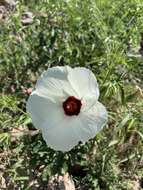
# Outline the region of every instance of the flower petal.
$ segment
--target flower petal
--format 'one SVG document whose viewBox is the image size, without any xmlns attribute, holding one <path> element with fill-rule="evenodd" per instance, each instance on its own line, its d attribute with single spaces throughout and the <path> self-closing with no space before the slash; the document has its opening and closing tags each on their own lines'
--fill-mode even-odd
<svg viewBox="0 0 143 190">
<path fill-rule="evenodd" d="M 82 100 L 82 103 L 81 112 L 84 112 L 89 110 L 90 109 L 96 104 L 97 100 L 95 96 L 87 96 L 89 95 L 85 96 Z"/>
<path fill-rule="evenodd" d="M 48 70 L 44 72 L 38 80 L 36 86 L 36 90 L 38 94 L 42 96 L 54 98 L 57 97 L 58 99 L 65 96 L 71 95 L 75 96 L 76 94 L 74 90 L 72 88 L 70 84 L 67 79 L 68 71 L 68 66 L 62 67 L 56 66 L 58 67 L 53 67 L 48 69 Z"/>
<path fill-rule="evenodd" d="M 96 101 L 98 99 L 99 95 L 99 91 L 98 84 L 96 78 L 93 73 L 89 70 L 85 68 L 81 67 L 77 67 L 79 68 L 73 68 L 75 69 L 68 68 L 69 73 L 68 75 L 68 79 L 71 84 L 71 85 L 76 91 L 80 97 L 80 98 L 84 98 L 84 96 L 90 95 L 90 96 L 92 95 L 96 97 Z"/>
<path fill-rule="evenodd" d="M 94 137 L 103 127 L 106 124 L 108 116 L 106 109 L 100 102 L 96 102 L 90 109 L 85 111 L 80 114 L 80 120 L 82 124 L 82 128 L 78 128 L 79 132 L 80 135 L 81 133 L 81 138 L 80 140 L 84 142 Z"/>
<path fill-rule="evenodd" d="M 78 117 L 76 116 L 70 117 L 66 117 L 66 116 L 59 122 L 60 121 L 56 121 L 56 124 L 51 126 L 50 129 L 51 130 L 46 130 L 46 127 L 43 127 L 43 136 L 47 144 L 48 145 L 55 150 L 62 151 L 64 152 L 67 151 L 71 150 L 75 145 L 77 145 L 80 140 L 78 135 L 79 135 L 76 131 L 76 130 L 81 124 Z M 47 123 L 44 124 L 47 125 Z"/>
<path fill-rule="evenodd" d="M 44 97 L 39 96 L 36 92 L 35 90 L 30 96 L 27 103 L 26 108 L 27 108 L 27 112 L 29 113 L 36 128 L 41 129 L 42 129 L 43 125 L 46 121 L 50 123 L 51 121 L 54 125 L 54 121 L 59 118 L 59 120 L 61 116 L 62 117 L 63 112 L 61 103 L 60 102 L 58 103 L 53 102 L 52 100 Z M 48 125 L 47 128 L 48 130 Z"/>
</svg>

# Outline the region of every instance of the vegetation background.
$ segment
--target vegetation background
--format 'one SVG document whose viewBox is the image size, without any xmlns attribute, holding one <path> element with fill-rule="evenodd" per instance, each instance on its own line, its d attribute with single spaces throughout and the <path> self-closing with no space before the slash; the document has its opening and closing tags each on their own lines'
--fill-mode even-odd
<svg viewBox="0 0 143 190">
<path fill-rule="evenodd" d="M 68 171 L 73 177 L 77 189 L 88 190 L 139 190 L 143 188 L 143 0 L 137 0 L 71 0 L 19 0 L 10 4 L 8 1 L 0 0 L 0 111 L 0 190 L 4 189 L 9 190 L 48 190 L 48 180 L 56 174 L 62 174 Z M 28 115 L 27 116 L 25 105 L 28 97 L 34 87 L 36 80 L 43 70 L 56 65 L 69 65 L 73 67 L 82 66 L 91 69 L 95 74 L 99 82 L 101 94 L 99 99 L 107 108 L 109 115 L 109 120 L 107 126 L 93 139 L 88 142 L 84 145 L 80 144 L 68 153 L 64 154 L 60 152 L 56 152 L 46 146 L 40 133 L 34 128 Z"/>
</svg>

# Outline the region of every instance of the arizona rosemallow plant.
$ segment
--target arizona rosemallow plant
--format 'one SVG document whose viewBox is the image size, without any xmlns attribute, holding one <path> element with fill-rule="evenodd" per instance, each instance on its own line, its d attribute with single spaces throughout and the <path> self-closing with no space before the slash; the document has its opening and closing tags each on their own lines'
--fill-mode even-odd
<svg viewBox="0 0 143 190">
<path fill-rule="evenodd" d="M 36 84 L 35 89 L 31 94 L 27 102 L 27 112 L 29 113 L 36 128 L 40 129 L 45 140 L 48 146 L 49 146 L 55 150 L 63 151 L 63 152 L 71 150 L 80 141 L 85 142 L 94 137 L 103 127 L 107 121 L 107 112 L 105 107 L 98 101 L 99 95 L 99 89 L 98 84 L 96 78 L 93 73 L 89 70 L 85 68 L 81 67 L 72 68 L 68 66 L 58 66 L 50 68 L 41 75 Z"/>
</svg>

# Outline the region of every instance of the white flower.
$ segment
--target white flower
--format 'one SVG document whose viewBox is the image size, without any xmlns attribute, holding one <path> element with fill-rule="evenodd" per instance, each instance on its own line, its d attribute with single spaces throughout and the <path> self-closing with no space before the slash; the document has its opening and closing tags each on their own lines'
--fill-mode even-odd
<svg viewBox="0 0 143 190">
<path fill-rule="evenodd" d="M 85 142 L 94 137 L 103 127 L 107 121 L 107 112 L 105 108 L 98 100 L 99 94 L 99 90 L 98 86 L 97 81 L 93 73 L 89 70 L 85 68 L 80 67 L 74 68 L 67 66 L 58 66 L 56 67 L 50 68 L 42 74 L 42 75 L 38 80 L 35 89 L 30 96 L 27 103 L 27 110 L 30 115 L 35 126 L 42 131 L 43 138 L 44 138 L 48 146 L 56 150 L 64 151 L 68 151 L 78 144 L 79 141 Z"/>
</svg>

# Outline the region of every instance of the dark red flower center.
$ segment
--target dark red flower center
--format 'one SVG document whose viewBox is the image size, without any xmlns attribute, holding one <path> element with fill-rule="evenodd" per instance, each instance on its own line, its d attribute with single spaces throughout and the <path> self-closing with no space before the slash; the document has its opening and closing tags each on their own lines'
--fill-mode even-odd
<svg viewBox="0 0 143 190">
<path fill-rule="evenodd" d="M 81 105 L 82 107 L 81 101 L 73 96 L 71 96 L 67 98 L 63 103 L 63 107 L 65 114 L 69 116 L 78 115 L 80 113 Z"/>
</svg>

